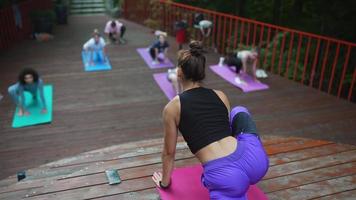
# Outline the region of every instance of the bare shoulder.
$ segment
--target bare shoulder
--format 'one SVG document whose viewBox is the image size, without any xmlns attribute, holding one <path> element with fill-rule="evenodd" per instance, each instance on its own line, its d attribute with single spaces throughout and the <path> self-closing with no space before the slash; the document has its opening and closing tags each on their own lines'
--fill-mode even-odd
<svg viewBox="0 0 356 200">
<path fill-rule="evenodd" d="M 177 117 L 180 112 L 180 100 L 178 95 L 176 96 L 168 103 L 167 104 L 164 108 L 163 111 L 163 115 L 167 117 L 169 116 L 175 118 Z"/>
<path fill-rule="evenodd" d="M 228 99 L 224 92 L 222 91 L 213 89 L 214 92 L 222 99 Z"/>
<path fill-rule="evenodd" d="M 225 93 L 219 90 L 213 90 L 223 102 L 228 109 L 229 111 L 230 109 L 230 103 L 228 99 L 228 98 Z"/>
</svg>

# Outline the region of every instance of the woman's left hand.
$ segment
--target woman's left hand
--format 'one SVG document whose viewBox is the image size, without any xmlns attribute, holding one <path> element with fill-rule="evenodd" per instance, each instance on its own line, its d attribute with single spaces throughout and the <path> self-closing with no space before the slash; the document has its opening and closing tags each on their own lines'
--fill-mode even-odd
<svg viewBox="0 0 356 200">
<path fill-rule="evenodd" d="M 162 173 L 160 172 L 154 172 L 152 178 L 152 179 L 157 186 L 160 187 L 160 181 L 162 181 Z"/>
<path fill-rule="evenodd" d="M 168 187 L 170 183 L 169 182 L 167 183 L 164 182 L 162 177 L 163 177 L 161 172 L 154 172 L 152 178 L 152 179 L 158 187 L 161 187 L 160 183 L 161 181 L 162 187 Z"/>
</svg>

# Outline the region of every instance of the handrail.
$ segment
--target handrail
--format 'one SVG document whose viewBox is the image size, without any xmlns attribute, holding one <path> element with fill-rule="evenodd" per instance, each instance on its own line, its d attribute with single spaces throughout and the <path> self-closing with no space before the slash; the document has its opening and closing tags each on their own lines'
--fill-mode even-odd
<svg viewBox="0 0 356 200">
<path fill-rule="evenodd" d="M 356 43 L 354 43 L 329 37 L 311 33 L 298 30 L 285 27 L 279 26 L 272 24 L 258 21 L 251 19 L 241 17 L 229 14 L 206 9 L 192 6 L 180 3 L 174 2 L 169 2 L 166 0 L 158 0 L 162 3 L 174 5 L 183 8 L 198 11 L 207 13 L 212 14 L 219 15 L 224 17 L 228 17 L 256 24 L 258 25 L 269 26 L 273 28 L 285 31 L 298 33 L 301 34 L 317 38 L 319 38 L 332 41 L 332 42 L 336 42 L 341 43 L 346 45 L 350 45 L 354 47 L 356 47 Z"/>
<path fill-rule="evenodd" d="M 206 45 L 216 48 L 220 53 L 224 54 L 229 50 L 239 48 L 260 47 L 261 51 L 259 59 L 259 66 L 271 72 L 335 96 L 347 99 L 352 102 L 356 102 L 356 70 L 356 43 L 349 42 L 329 37 L 292 29 L 241 17 L 165 0 L 157 0 L 156 2 L 159 6 L 159 10 L 154 10 L 148 5 L 148 1 L 138 0 L 125 0 L 125 4 L 124 16 L 128 19 L 143 24 L 144 20 L 149 18 L 155 20 L 159 24 L 161 29 L 174 34 L 173 24 L 184 15 L 189 27 L 192 27 L 193 13 L 201 13 L 214 23 L 211 34 L 206 40 Z M 200 40 L 199 31 L 189 28 L 190 38 L 196 39 Z M 141 9 L 136 6 L 141 3 L 146 5 Z M 159 11 L 158 18 L 152 16 Z"/>
</svg>

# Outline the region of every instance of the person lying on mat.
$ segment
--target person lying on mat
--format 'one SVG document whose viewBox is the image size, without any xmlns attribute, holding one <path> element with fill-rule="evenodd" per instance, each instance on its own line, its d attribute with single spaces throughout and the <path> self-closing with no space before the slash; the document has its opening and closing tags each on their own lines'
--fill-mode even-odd
<svg viewBox="0 0 356 200">
<path fill-rule="evenodd" d="M 166 58 L 168 50 L 169 45 L 168 42 L 167 42 L 164 34 L 160 34 L 158 37 L 158 40 L 157 40 L 150 46 L 149 51 L 151 57 L 153 61 L 152 64 L 158 64 L 159 62 L 163 62 Z M 160 56 L 161 54 L 162 56 L 162 57 Z"/>
<path fill-rule="evenodd" d="M 43 82 L 41 78 L 39 76 L 36 70 L 29 68 L 24 68 L 20 73 L 18 77 L 18 81 L 16 84 L 12 85 L 8 88 L 8 92 L 15 105 L 18 106 L 18 115 L 20 116 L 27 115 L 25 116 L 30 115 L 25 106 L 25 97 L 24 92 L 27 91 L 31 93 L 32 94 L 32 98 L 37 101 L 37 94 L 39 93 L 42 104 L 42 109 L 41 113 L 45 114 L 46 113 L 47 113 L 45 97 L 44 98 Z"/>
<path fill-rule="evenodd" d="M 123 37 L 125 33 L 126 29 L 126 28 L 122 23 L 117 20 L 111 20 L 107 22 L 105 27 L 104 32 L 107 36 L 111 42 L 115 43 L 119 43 L 118 42 L 122 44 L 126 42 L 124 41 Z"/>
<path fill-rule="evenodd" d="M 180 94 L 182 91 L 182 87 L 180 81 L 179 83 L 179 79 L 177 75 L 177 71 L 178 69 L 176 68 L 174 69 L 168 69 L 167 72 L 167 78 L 169 82 L 171 82 L 173 88 L 176 93 L 176 94 Z"/>
<path fill-rule="evenodd" d="M 95 64 L 93 63 L 99 63 L 106 62 L 106 50 L 105 46 L 106 44 L 104 40 L 100 35 L 99 31 L 96 28 L 93 32 L 93 37 L 86 42 L 83 46 L 83 50 L 89 53 L 90 53 L 90 64 L 93 65 Z"/>
<path fill-rule="evenodd" d="M 152 177 L 155 184 L 162 189 L 168 188 L 172 184 L 171 175 L 174 168 L 174 164 L 177 140 L 179 129 L 190 150 L 201 163 L 204 170 L 201 181 L 203 186 L 207 187 L 211 199 L 246 199 L 246 194 L 250 184 L 255 184 L 263 178 L 267 171 L 269 166 L 269 162 L 268 157 L 257 132 L 255 124 L 246 108 L 242 107 L 234 107 L 230 113 L 230 105 L 227 96 L 221 91 L 210 89 L 203 87 L 201 83 L 205 77 L 205 66 L 206 60 L 202 50 L 203 48 L 200 42 L 192 41 L 189 46 L 191 49 L 178 51 L 178 69 L 177 73 L 183 87 L 183 92 L 170 101 L 165 107 L 163 111 L 164 135 L 164 145 L 162 153 L 162 172 L 155 172 Z"/>
</svg>

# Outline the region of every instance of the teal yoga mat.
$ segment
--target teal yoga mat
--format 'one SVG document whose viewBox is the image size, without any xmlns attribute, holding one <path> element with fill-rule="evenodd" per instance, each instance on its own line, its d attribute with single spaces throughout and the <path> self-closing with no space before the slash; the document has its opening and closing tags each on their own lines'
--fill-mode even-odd
<svg viewBox="0 0 356 200">
<path fill-rule="evenodd" d="M 12 126 L 14 128 L 18 128 L 22 127 L 35 125 L 39 124 L 50 123 L 52 120 L 52 115 L 53 93 L 53 89 L 52 85 L 45 85 L 44 88 L 44 95 L 47 107 L 47 111 L 46 115 L 41 113 L 42 107 L 42 102 L 41 102 L 39 94 L 37 96 L 37 101 L 34 100 L 32 96 L 29 92 L 25 92 L 25 98 L 26 102 L 25 103 L 27 111 L 29 111 L 31 115 L 27 116 L 18 116 L 18 109 L 17 107 L 14 116 Z"/>
</svg>

